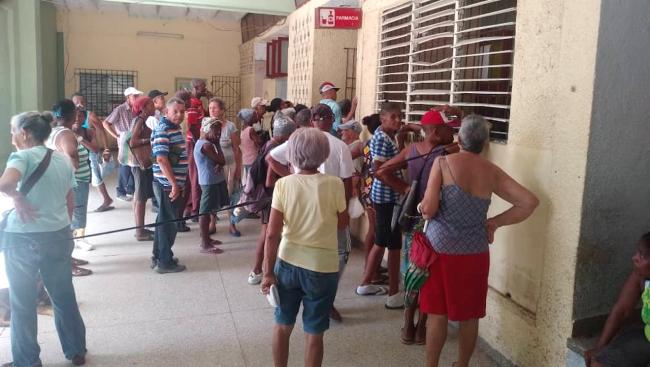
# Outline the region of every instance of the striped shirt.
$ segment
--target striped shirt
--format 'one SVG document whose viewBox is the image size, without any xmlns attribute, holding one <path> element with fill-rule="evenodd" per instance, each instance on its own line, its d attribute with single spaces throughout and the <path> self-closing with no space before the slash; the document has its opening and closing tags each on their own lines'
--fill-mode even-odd
<svg viewBox="0 0 650 367">
<path fill-rule="evenodd" d="M 384 132 L 383 132 L 380 126 L 376 131 L 371 140 L 369 146 L 373 163 L 378 161 L 384 163 L 396 156 L 399 152 L 396 141 Z M 372 202 L 377 204 L 394 203 L 398 200 L 399 194 L 394 191 L 379 179 L 373 179 L 370 197 Z M 397 171 L 397 177 L 402 178 L 401 171 Z"/>
<path fill-rule="evenodd" d="M 78 167 L 75 172 L 75 179 L 79 182 L 91 182 L 91 170 L 89 160 L 89 151 L 82 144 L 78 142 L 77 144 L 78 162 Z M 59 135 L 65 131 L 72 131 L 62 126 L 55 126 L 52 130 L 47 142 L 46 143 L 47 147 L 54 150 L 58 150 L 56 146 L 56 142 L 59 137 Z"/>
<path fill-rule="evenodd" d="M 185 140 L 181 127 L 172 123 L 163 116 L 159 123 L 155 128 L 151 137 L 153 156 L 158 157 L 163 156 L 168 157 L 171 167 L 174 173 L 175 179 L 179 187 L 183 187 L 186 179 L 188 167 L 188 159 Z M 154 160 L 153 169 L 154 179 L 158 181 L 164 188 L 170 189 L 172 185 L 162 171 L 158 163 Z"/>
</svg>

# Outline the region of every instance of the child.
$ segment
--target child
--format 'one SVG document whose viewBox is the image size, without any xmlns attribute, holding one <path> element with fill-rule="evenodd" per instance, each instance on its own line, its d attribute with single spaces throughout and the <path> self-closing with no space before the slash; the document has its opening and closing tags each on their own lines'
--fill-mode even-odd
<svg viewBox="0 0 650 367">
<path fill-rule="evenodd" d="M 633 258 L 633 269 L 622 289 L 619 298 L 608 317 L 602 334 L 598 342 L 597 347 L 584 353 L 587 367 L 633 366 L 644 367 L 650 364 L 650 232 L 642 236 L 637 246 L 637 250 Z M 640 299 L 642 303 L 641 318 L 643 322 L 634 322 L 627 327 L 622 327 L 632 314 L 638 316 L 636 308 Z"/>
<path fill-rule="evenodd" d="M 401 231 L 397 229 L 391 229 L 391 222 L 393 210 L 399 194 L 380 179 L 373 179 L 370 195 L 375 211 L 375 240 L 367 260 L 363 280 L 356 290 L 357 295 L 379 295 L 386 294 L 385 288 L 372 284 L 373 277 L 386 249 L 388 249 L 388 297 L 385 304 L 386 309 L 400 309 L 404 307 L 403 295 L 399 293 L 399 267 L 401 248 Z M 393 102 L 383 103 L 380 115 L 381 125 L 375 132 L 369 144 L 373 165 L 376 171 L 389 160 L 398 155 L 399 151 L 395 139 L 395 135 L 401 126 L 401 106 Z M 399 171 L 397 177 L 401 177 Z"/>
<path fill-rule="evenodd" d="M 221 130 L 222 125 L 221 121 L 214 119 L 209 121 L 201 127 L 200 139 L 196 142 L 193 153 L 198 172 L 198 182 L 201 187 L 201 197 L 199 209 L 200 216 L 200 228 L 201 238 L 200 253 L 217 254 L 224 251 L 216 247 L 222 242 L 210 238 L 211 230 L 209 229 L 214 228 L 216 217 L 212 212 L 228 204 L 228 195 L 226 179 L 223 172 L 223 166 L 225 163 L 225 158 L 220 146 Z"/>
</svg>

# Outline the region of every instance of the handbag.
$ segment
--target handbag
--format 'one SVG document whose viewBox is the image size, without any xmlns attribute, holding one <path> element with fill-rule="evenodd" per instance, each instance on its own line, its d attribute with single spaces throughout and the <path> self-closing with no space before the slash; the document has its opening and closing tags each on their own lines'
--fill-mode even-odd
<svg viewBox="0 0 650 367">
<path fill-rule="evenodd" d="M 403 232 L 412 232 L 417 223 L 419 222 L 422 217 L 416 210 L 417 205 L 419 182 L 421 182 L 424 169 L 432 154 L 435 149 L 435 147 L 426 155 L 425 162 L 419 174 L 418 179 L 412 181 L 408 194 L 403 197 L 400 203 L 395 206 L 395 210 L 393 214 L 391 226 L 394 231 L 399 224 Z"/>
<path fill-rule="evenodd" d="M 27 180 L 24 181 L 19 190 L 20 193 L 25 197 L 33 187 L 40 179 L 43 175 L 47 169 L 50 163 L 53 152 L 54 151 L 48 148 L 44 157 L 39 164 L 34 172 L 30 176 Z M 7 224 L 8 216 L 14 209 L 10 209 L 2 213 L 2 218 L 0 221 L 0 239 L 4 236 L 4 232 L 6 228 Z M 2 242 L 0 240 L 0 245 Z"/>
</svg>

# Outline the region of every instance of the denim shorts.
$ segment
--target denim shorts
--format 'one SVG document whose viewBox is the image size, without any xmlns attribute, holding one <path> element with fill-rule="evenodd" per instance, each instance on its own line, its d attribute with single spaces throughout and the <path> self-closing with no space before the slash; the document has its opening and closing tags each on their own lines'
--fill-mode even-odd
<svg viewBox="0 0 650 367">
<path fill-rule="evenodd" d="M 302 301 L 303 307 L 303 330 L 309 334 L 321 334 L 329 328 L 329 316 L 332 309 L 338 286 L 338 272 L 330 273 L 316 272 L 295 266 L 278 258 L 274 270 L 277 281 L 276 285 L 279 293 L 280 306 L 275 309 L 275 320 L 277 324 L 288 325 L 294 325 Z"/>
</svg>

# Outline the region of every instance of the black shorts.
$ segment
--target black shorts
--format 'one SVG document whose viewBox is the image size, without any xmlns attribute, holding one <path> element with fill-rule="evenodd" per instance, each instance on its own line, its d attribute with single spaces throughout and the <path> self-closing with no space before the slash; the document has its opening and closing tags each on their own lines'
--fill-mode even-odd
<svg viewBox="0 0 650 367">
<path fill-rule="evenodd" d="M 375 211 L 375 239 L 374 243 L 379 246 L 384 247 L 390 250 L 399 250 L 402 246 L 402 234 L 399 226 L 394 230 L 391 229 L 391 223 L 395 204 L 393 203 L 379 204 L 375 203 L 373 204 Z"/>
<path fill-rule="evenodd" d="M 595 358 L 601 364 L 608 367 L 644 367 L 650 364 L 650 342 L 646 339 L 643 325 L 634 325 L 624 330 L 609 343 Z"/>
<path fill-rule="evenodd" d="M 218 210 L 225 206 L 229 204 L 229 197 L 227 189 L 227 185 L 226 181 L 224 181 L 219 183 L 210 185 L 201 185 L 201 193 L 200 206 L 199 213 L 202 214 Z"/>
<path fill-rule="evenodd" d="M 134 195 L 134 200 L 142 202 L 154 197 L 153 190 L 153 172 L 151 168 L 147 169 L 142 169 L 138 167 L 130 167 L 134 178 L 134 184 L 135 188 Z"/>
</svg>

